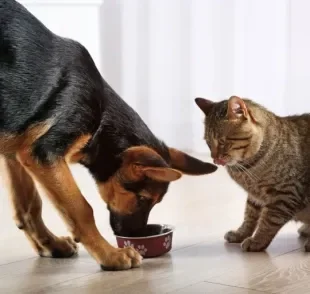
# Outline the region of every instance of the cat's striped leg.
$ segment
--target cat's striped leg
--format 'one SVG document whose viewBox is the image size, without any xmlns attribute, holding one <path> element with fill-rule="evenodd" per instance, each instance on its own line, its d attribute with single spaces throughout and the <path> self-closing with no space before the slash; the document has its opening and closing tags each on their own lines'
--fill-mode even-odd
<svg viewBox="0 0 310 294">
<path fill-rule="evenodd" d="M 310 205 L 308 204 L 305 209 L 304 209 L 297 214 L 294 218 L 296 221 L 301 222 L 304 224 L 298 229 L 299 236 L 306 238 L 310 238 Z"/>
<path fill-rule="evenodd" d="M 289 195 L 284 195 L 283 197 L 279 196 L 275 201 L 267 205 L 263 208 L 258 222 L 258 226 L 256 231 L 253 237 L 249 237 L 242 242 L 241 246 L 244 251 L 249 251 L 253 252 L 262 251 L 266 249 L 280 229 L 289 221 L 291 220 L 296 213 L 302 209 L 300 204 L 296 201 L 291 201 Z M 292 197 L 293 199 L 297 197 Z"/>
<path fill-rule="evenodd" d="M 310 206 L 308 203 L 307 207 L 297 214 L 295 218 L 296 221 L 301 221 L 303 224 L 298 230 L 299 235 L 304 238 L 307 238 L 307 240 L 304 247 L 306 252 L 310 252 Z"/>
<path fill-rule="evenodd" d="M 233 230 L 226 233 L 224 237 L 227 242 L 232 243 L 240 243 L 248 237 L 252 236 L 256 228 L 258 219 L 260 215 L 261 209 L 262 208 L 258 206 L 251 201 L 249 196 L 247 200 L 244 216 L 244 220 L 240 227 L 236 230 Z"/>
</svg>

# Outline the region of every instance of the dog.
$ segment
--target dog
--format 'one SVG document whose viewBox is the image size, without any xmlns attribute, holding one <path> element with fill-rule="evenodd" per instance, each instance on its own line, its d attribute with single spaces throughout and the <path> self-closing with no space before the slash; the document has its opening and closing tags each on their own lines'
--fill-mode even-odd
<svg viewBox="0 0 310 294">
<path fill-rule="evenodd" d="M 130 236 L 146 226 L 149 214 L 153 206 L 160 202 L 168 189 L 169 183 L 178 179 L 184 174 L 201 175 L 212 173 L 218 168 L 209 162 L 203 162 L 176 149 L 167 147 L 163 142 L 156 138 L 136 112 L 123 100 L 117 94 L 100 75 L 88 51 L 79 42 L 57 36 L 49 30 L 24 7 L 14 0 L 0 0 L 0 147 L 1 161 L 14 209 L 14 218 L 18 228 L 22 229 L 40 256 L 59 258 L 73 256 L 77 251 L 76 243 L 81 242 L 90 254 L 101 266 L 103 270 L 122 270 L 140 266 L 142 257 L 132 248 L 115 248 L 106 241 L 96 227 L 92 208 L 82 195 L 68 167 L 72 163 L 79 163 L 86 167 L 96 182 L 101 196 L 106 203 L 110 214 L 110 224 L 115 234 Z M 42 203 L 35 186 L 34 180 L 42 186 L 51 201 L 59 211 L 73 237 L 57 237 L 46 227 L 42 219 Z"/>
</svg>

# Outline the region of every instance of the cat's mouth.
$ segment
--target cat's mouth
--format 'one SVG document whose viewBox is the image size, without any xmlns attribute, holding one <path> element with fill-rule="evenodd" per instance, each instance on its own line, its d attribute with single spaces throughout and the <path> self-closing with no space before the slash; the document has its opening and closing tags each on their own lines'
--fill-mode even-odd
<svg viewBox="0 0 310 294">
<path fill-rule="evenodd" d="M 226 159 L 220 158 L 216 158 L 213 160 L 214 164 L 224 166 L 232 166 L 236 164 L 237 162 L 237 161 L 231 158 L 224 158 Z"/>
<path fill-rule="evenodd" d="M 214 164 L 219 165 L 225 166 L 228 162 L 223 159 L 214 159 L 213 162 L 214 160 Z"/>
</svg>

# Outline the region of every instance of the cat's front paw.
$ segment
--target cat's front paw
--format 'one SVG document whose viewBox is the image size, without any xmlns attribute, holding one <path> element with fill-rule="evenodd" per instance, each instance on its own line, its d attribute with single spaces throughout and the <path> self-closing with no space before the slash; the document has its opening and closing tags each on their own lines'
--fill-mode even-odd
<svg viewBox="0 0 310 294">
<path fill-rule="evenodd" d="M 244 236 L 237 231 L 232 230 L 230 231 L 229 231 L 225 234 L 224 239 L 229 243 L 240 243 L 247 237 L 245 236 Z"/>
<path fill-rule="evenodd" d="M 305 252 L 310 252 L 310 239 L 307 239 L 304 245 L 304 248 Z"/>
<path fill-rule="evenodd" d="M 299 235 L 304 238 L 309 238 L 310 236 L 310 226 L 307 224 L 303 224 L 298 230 Z"/>
<path fill-rule="evenodd" d="M 265 250 L 267 246 L 263 243 L 255 240 L 254 238 L 250 237 L 244 240 L 241 245 L 242 250 L 246 252 L 256 252 L 263 251 Z"/>
</svg>

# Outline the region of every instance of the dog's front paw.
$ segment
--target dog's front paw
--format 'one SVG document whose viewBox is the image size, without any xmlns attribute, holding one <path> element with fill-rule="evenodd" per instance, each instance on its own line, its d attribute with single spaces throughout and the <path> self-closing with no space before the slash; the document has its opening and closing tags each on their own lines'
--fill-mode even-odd
<svg viewBox="0 0 310 294">
<path fill-rule="evenodd" d="M 41 257 L 63 258 L 66 258 L 71 257 L 77 254 L 78 250 L 78 248 L 77 244 L 73 241 L 71 237 L 56 237 L 52 239 L 48 239 L 40 245 L 42 248 L 38 250 Z"/>
<path fill-rule="evenodd" d="M 108 270 L 112 271 L 119 270 L 126 270 L 132 268 L 138 267 L 141 265 L 142 261 L 142 257 L 135 249 L 131 247 L 126 247 L 128 248 L 116 249 L 115 249 L 109 253 L 106 260 L 101 264 L 101 268 L 104 270 Z"/>
<path fill-rule="evenodd" d="M 267 246 L 263 243 L 255 240 L 254 238 L 250 237 L 244 240 L 241 245 L 242 250 L 246 252 L 257 252 L 265 250 Z"/>
<path fill-rule="evenodd" d="M 244 236 L 237 231 L 231 230 L 233 231 L 229 231 L 225 234 L 224 239 L 229 243 L 240 243 L 247 237 L 245 236 Z"/>
</svg>

